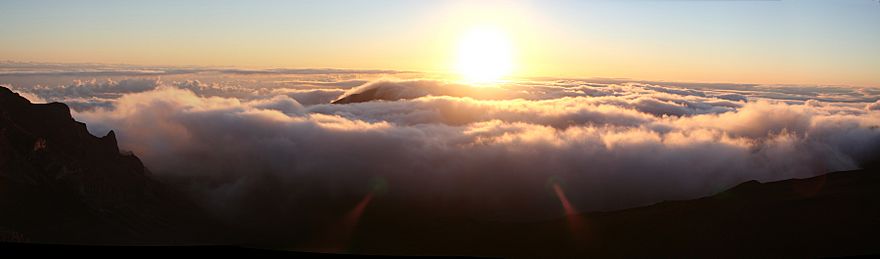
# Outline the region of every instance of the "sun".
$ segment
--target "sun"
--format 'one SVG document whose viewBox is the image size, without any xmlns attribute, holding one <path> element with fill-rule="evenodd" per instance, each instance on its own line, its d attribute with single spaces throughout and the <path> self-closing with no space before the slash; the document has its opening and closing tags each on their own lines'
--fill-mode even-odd
<svg viewBox="0 0 880 259">
<path fill-rule="evenodd" d="M 470 83 L 481 84 L 494 83 L 498 82 L 510 74 L 513 68 L 513 47 L 511 41 L 503 31 L 495 27 L 487 26 L 480 26 L 472 28 L 465 33 L 459 42 L 456 69 L 463 80 Z"/>
</svg>

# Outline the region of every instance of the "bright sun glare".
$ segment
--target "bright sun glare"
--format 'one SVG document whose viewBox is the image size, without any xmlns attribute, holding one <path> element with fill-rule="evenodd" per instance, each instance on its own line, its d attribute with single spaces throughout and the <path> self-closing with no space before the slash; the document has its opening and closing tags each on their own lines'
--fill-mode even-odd
<svg viewBox="0 0 880 259">
<path fill-rule="evenodd" d="M 493 27 L 484 26 L 473 28 L 465 33 L 459 43 L 458 48 L 458 58 L 456 69 L 465 81 L 479 84 L 492 83 L 497 82 L 511 73 L 513 66 L 513 47 L 510 40 L 503 31 Z"/>
</svg>

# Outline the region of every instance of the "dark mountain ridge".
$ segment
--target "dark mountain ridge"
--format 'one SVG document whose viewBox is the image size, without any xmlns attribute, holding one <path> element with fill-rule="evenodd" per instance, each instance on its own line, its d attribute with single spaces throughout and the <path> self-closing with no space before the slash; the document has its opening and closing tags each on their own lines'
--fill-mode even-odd
<svg viewBox="0 0 880 259">
<path fill-rule="evenodd" d="M 831 173 L 810 178 L 766 183 L 750 181 L 712 196 L 690 200 L 661 202 L 653 205 L 615 211 L 565 215 L 560 207 L 561 219 L 535 222 L 493 222 L 454 218 L 436 218 L 429 220 L 410 211 L 389 209 L 379 200 L 365 214 L 352 243 L 353 251 L 374 254 L 428 254 L 518 257 L 714 257 L 823 257 L 880 254 L 880 170 L 868 169 Z"/>
<path fill-rule="evenodd" d="M 134 154 L 120 153 L 113 130 L 103 137 L 95 137 L 88 132 L 85 124 L 73 120 L 68 105 L 60 103 L 35 104 L 6 88 L 0 87 L 0 212 L 0 239 L 40 242 L 77 243 L 151 243 L 201 242 L 208 240 L 210 225 L 199 208 L 175 191 L 150 178 L 149 172 Z"/>
</svg>

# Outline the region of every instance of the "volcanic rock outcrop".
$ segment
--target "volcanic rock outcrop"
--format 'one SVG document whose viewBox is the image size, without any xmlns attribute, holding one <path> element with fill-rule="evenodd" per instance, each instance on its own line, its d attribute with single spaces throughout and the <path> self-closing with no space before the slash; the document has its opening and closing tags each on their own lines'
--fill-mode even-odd
<svg viewBox="0 0 880 259">
<path fill-rule="evenodd" d="M 136 156 L 130 153 L 120 153 L 113 130 L 103 137 L 95 137 L 87 131 L 86 125 L 73 119 L 68 106 L 61 103 L 33 104 L 18 94 L 4 87 L 0 87 L 0 212 L 0 240 L 57 243 L 178 243 L 201 242 L 208 240 L 213 227 L 200 208 L 176 191 L 150 178 L 150 173 Z"/>
</svg>

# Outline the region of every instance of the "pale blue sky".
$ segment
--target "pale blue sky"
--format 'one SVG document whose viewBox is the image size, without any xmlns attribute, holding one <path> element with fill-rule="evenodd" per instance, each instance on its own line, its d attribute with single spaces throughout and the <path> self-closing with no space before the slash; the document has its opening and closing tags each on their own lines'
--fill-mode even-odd
<svg viewBox="0 0 880 259">
<path fill-rule="evenodd" d="M 487 17 L 499 21 L 517 34 L 515 44 L 522 45 L 522 73 L 531 75 L 601 77 L 629 77 L 645 79 L 700 81 L 753 81 L 789 83 L 835 83 L 861 85 L 880 85 L 880 47 L 880 2 L 869 0 L 760 1 L 503 1 L 474 3 L 446 1 L 162 1 L 19 1 L 1 0 L 0 8 L 0 60 L 55 62 L 93 62 L 165 65 L 213 65 L 269 67 L 335 67 L 442 71 L 448 67 L 445 58 L 458 30 Z"/>
</svg>

